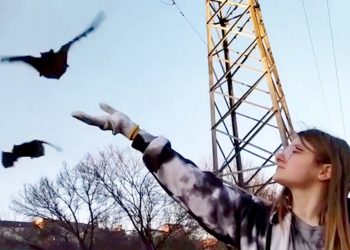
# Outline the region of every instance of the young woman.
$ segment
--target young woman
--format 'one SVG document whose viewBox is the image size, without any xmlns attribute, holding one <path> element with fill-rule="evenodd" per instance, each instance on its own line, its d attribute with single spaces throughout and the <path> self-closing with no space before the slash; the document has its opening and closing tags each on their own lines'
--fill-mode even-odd
<svg viewBox="0 0 350 250">
<path fill-rule="evenodd" d="M 108 115 L 98 116 L 91 116 L 82 112 L 73 112 L 72 116 L 90 125 L 96 126 L 104 130 L 111 130 L 114 135 L 120 133 L 132 141 L 132 147 L 142 152 L 145 165 L 153 174 L 163 188 L 191 214 L 206 230 L 222 241 L 239 249 L 258 249 L 293 250 L 313 249 L 340 250 L 350 249 L 350 234 L 347 210 L 347 195 L 349 190 L 350 174 L 350 148 L 345 141 L 318 130 L 307 130 L 298 133 L 290 145 L 279 153 L 276 157 L 278 167 L 273 179 L 284 186 L 283 192 L 275 204 L 270 204 L 237 188 L 227 186 L 211 172 L 204 172 L 197 168 L 194 163 L 183 157 L 171 148 L 170 142 L 162 136 L 156 137 L 141 129 L 129 117 L 106 104 L 101 104 L 101 109 L 105 111 Z"/>
</svg>

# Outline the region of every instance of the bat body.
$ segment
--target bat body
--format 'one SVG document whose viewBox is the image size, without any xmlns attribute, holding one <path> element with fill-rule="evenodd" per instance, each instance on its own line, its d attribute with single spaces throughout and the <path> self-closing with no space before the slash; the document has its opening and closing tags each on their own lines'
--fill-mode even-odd
<svg viewBox="0 0 350 250">
<path fill-rule="evenodd" d="M 68 56 L 68 50 L 64 53 L 60 52 L 61 50 L 57 52 L 51 51 L 41 53 L 41 57 L 25 56 L 18 56 L 3 58 L 0 60 L 3 62 L 22 62 L 26 63 L 30 65 L 38 71 L 40 76 L 43 76 L 47 78 L 55 79 L 59 79 L 65 73 L 68 66 L 67 62 Z"/>
<path fill-rule="evenodd" d="M 70 47 L 76 42 L 82 38 L 86 36 L 97 28 L 104 19 L 104 14 L 100 13 L 86 30 L 76 37 L 62 46 L 56 53 L 52 49 L 46 52 L 42 52 L 40 57 L 36 57 L 28 55 L 26 56 L 18 56 L 2 57 L 0 62 L 23 62 L 28 64 L 34 68 L 38 71 L 40 76 L 52 79 L 59 79 L 65 73 L 68 66 L 67 60 Z"/>
<path fill-rule="evenodd" d="M 51 146 L 55 148 L 56 150 L 60 151 L 62 150 L 58 147 L 50 143 L 44 141 L 38 140 L 34 140 L 29 142 L 28 142 L 18 145 L 14 145 L 12 152 L 2 152 L 2 163 L 5 168 L 12 167 L 17 159 L 21 157 L 27 157 L 36 158 L 40 157 L 44 155 L 44 148 L 43 144 L 46 144 Z"/>
</svg>

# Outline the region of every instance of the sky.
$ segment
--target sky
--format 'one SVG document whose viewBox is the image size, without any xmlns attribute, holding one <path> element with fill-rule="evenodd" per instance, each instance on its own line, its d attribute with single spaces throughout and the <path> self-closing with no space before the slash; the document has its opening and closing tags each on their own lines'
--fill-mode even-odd
<svg viewBox="0 0 350 250">
<path fill-rule="evenodd" d="M 201 39 L 206 40 L 205 1 L 175 1 L 191 25 L 186 20 L 175 6 L 158 0 L 117 1 L 109 0 L 59 0 L 0 0 L 0 56 L 17 55 L 28 55 L 39 56 L 41 52 L 51 49 L 55 50 L 87 28 L 99 11 L 105 11 L 106 19 L 96 31 L 72 46 L 68 60 L 70 66 L 60 80 L 47 79 L 39 76 L 35 70 L 22 63 L 0 64 L 0 112 L 1 116 L 0 151 L 10 151 L 14 145 L 36 139 L 44 140 L 60 146 L 64 151 L 59 152 L 45 146 L 46 156 L 34 159 L 20 158 L 13 169 L 0 168 L 0 219 L 17 219 L 17 215 L 12 214 L 8 208 L 12 197 L 16 197 L 25 184 L 34 184 L 41 176 L 54 177 L 66 162 L 69 166 L 73 166 L 88 153 L 93 153 L 112 145 L 127 149 L 131 143 L 124 138 L 86 125 L 70 117 L 71 111 L 80 110 L 92 114 L 102 114 L 98 104 L 104 101 L 127 114 L 144 129 L 156 135 L 163 135 L 170 139 L 173 147 L 186 157 L 196 162 L 204 162 L 211 159 L 211 147 L 207 48 Z M 321 81 L 318 77 L 303 8 L 302 1 L 272 1 L 260 0 L 262 14 L 295 130 L 316 127 L 349 140 L 350 136 L 350 117 L 348 113 L 350 88 L 349 83 L 350 31 L 346 21 L 350 2 L 343 0 L 329 0 L 335 54 L 340 93 L 338 89 L 326 1 L 304 1 L 307 14 Z M 343 116 L 340 107 L 340 98 L 342 104 Z"/>
</svg>

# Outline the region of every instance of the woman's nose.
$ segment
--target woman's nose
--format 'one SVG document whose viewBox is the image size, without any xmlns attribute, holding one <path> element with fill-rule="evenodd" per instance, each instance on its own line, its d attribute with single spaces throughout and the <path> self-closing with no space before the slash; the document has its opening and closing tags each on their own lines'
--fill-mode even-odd
<svg viewBox="0 0 350 250">
<path fill-rule="evenodd" d="M 277 152 L 275 156 L 276 162 L 279 163 L 277 162 L 281 162 L 285 161 L 285 156 L 283 150 L 281 150 Z"/>
<path fill-rule="evenodd" d="M 294 145 L 289 145 L 283 149 L 280 149 L 276 154 L 276 161 L 277 163 L 282 161 L 284 162 L 288 161 L 291 157 L 294 151 L 295 147 Z"/>
</svg>

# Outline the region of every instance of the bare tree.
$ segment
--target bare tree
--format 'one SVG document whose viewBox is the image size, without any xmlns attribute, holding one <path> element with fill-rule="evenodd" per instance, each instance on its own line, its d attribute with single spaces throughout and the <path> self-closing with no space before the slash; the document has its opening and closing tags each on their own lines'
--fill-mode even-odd
<svg viewBox="0 0 350 250">
<path fill-rule="evenodd" d="M 184 232 L 187 237 L 194 238 L 198 238 L 202 234 L 204 229 L 202 229 L 202 228 L 196 220 L 192 218 L 192 216 L 182 207 L 174 200 L 171 200 L 169 211 L 168 210 L 166 215 L 170 217 L 166 220 L 169 221 L 173 221 L 173 223 L 177 224 L 181 224 L 184 229 Z"/>
<path fill-rule="evenodd" d="M 250 185 L 247 189 L 247 191 L 264 199 L 268 201 L 273 202 L 277 199 L 278 193 L 278 184 L 274 183 L 266 183 L 266 177 L 265 179 L 263 175 L 257 175 L 250 181 Z"/>
<path fill-rule="evenodd" d="M 169 223 L 174 224 L 181 223 L 178 219 L 182 219 L 185 217 L 179 217 L 169 216 L 170 213 L 173 213 L 173 204 L 172 200 L 159 185 L 141 162 L 140 157 L 130 150 L 125 151 L 121 151 L 116 148 L 111 147 L 100 153 L 93 164 L 90 165 L 90 169 L 86 172 L 97 178 L 105 188 L 105 197 L 112 200 L 118 204 L 122 211 L 123 215 L 127 217 L 144 244 L 146 249 L 159 249 L 161 246 L 170 235 L 176 233 L 173 231 L 165 234 L 155 229 L 160 227 L 163 224 Z"/>
<path fill-rule="evenodd" d="M 73 169 L 68 169 L 66 165 L 54 181 L 50 180 L 45 177 L 40 179 L 38 183 L 34 185 L 25 185 L 24 190 L 20 197 L 12 200 L 11 208 L 16 212 L 31 217 L 37 217 L 42 218 L 46 221 L 54 223 L 65 230 L 61 233 L 60 237 L 67 238 L 66 232 L 73 236 L 78 243 L 80 250 L 89 250 L 93 249 L 93 239 L 95 230 L 98 226 L 99 220 L 105 219 L 106 215 L 114 205 L 108 202 L 102 195 L 103 187 L 99 181 L 93 176 L 84 174 L 84 170 L 89 163 L 88 157 L 83 160 Z"/>
</svg>

